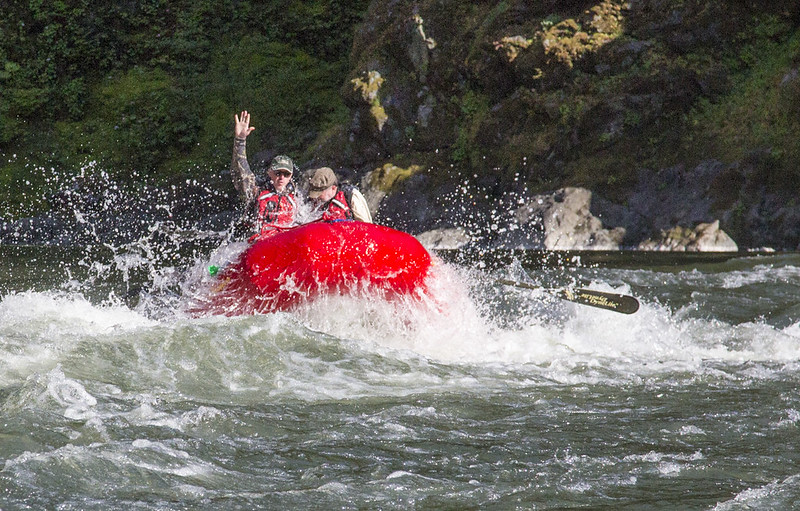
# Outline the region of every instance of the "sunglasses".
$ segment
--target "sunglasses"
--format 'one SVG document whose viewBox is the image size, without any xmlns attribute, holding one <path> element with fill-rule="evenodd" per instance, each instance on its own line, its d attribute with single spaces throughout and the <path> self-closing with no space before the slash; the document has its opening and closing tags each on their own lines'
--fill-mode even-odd
<svg viewBox="0 0 800 511">
<path fill-rule="evenodd" d="M 277 176 L 282 177 L 291 177 L 292 175 L 292 173 L 284 170 L 277 170 L 273 171 Z"/>
</svg>

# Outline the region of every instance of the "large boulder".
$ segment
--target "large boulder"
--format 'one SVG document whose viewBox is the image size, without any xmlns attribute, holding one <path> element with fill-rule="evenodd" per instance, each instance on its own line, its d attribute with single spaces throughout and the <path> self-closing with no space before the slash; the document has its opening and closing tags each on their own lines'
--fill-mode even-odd
<svg viewBox="0 0 800 511">
<path fill-rule="evenodd" d="M 495 244 L 498 248 L 520 248 L 554 250 L 618 250 L 625 233 L 624 228 L 617 227 L 612 229 L 604 228 L 602 222 L 590 212 L 592 192 L 586 189 L 568 187 L 549 194 L 535 196 L 525 205 L 511 212 L 511 219 L 507 228 L 497 236 Z"/>
<path fill-rule="evenodd" d="M 426 231 L 420 234 L 416 235 L 416 237 L 424 247 L 430 250 L 447 250 L 458 249 L 463 247 L 470 243 L 471 239 L 467 234 L 465 230 L 459 227 L 445 227 Z"/>
</svg>

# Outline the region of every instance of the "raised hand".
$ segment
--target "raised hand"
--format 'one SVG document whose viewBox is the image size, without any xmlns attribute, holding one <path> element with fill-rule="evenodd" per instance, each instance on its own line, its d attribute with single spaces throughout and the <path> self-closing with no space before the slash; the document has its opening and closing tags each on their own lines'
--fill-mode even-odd
<svg viewBox="0 0 800 511">
<path fill-rule="evenodd" d="M 243 139 L 247 137 L 255 128 L 249 126 L 250 120 L 250 114 L 246 111 L 242 111 L 240 115 L 235 115 L 235 137 Z"/>
</svg>

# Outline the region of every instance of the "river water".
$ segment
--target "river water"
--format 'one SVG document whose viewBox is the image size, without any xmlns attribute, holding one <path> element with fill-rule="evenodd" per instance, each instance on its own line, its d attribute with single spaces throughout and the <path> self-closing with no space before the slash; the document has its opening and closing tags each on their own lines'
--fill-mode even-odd
<svg viewBox="0 0 800 511">
<path fill-rule="evenodd" d="M 437 265 L 425 300 L 387 303 L 368 299 L 329 298 L 294 312 L 242 317 L 188 317 L 181 305 L 218 251 L 208 249 L 161 251 L 155 266 L 151 247 L 78 249 L 0 246 L 0 509 L 119 510 L 224 509 L 789 509 L 800 499 L 800 311 L 797 297 L 800 255 L 743 256 L 711 260 L 622 256 L 593 263 L 589 255 L 542 259 L 539 254 L 506 254 L 505 258 L 446 256 Z M 633 295 L 641 301 L 641 310 L 630 316 L 560 301 L 543 293 L 498 285 L 495 279 L 508 277 L 554 287 L 574 284 Z"/>
</svg>

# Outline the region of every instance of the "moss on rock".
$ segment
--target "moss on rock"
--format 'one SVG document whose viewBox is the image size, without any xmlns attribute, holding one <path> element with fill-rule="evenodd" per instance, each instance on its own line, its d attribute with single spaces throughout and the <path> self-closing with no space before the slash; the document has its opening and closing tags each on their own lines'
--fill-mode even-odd
<svg viewBox="0 0 800 511">
<path fill-rule="evenodd" d="M 391 163 L 387 163 L 371 172 L 369 183 L 370 187 L 386 193 L 390 192 L 396 185 L 416 174 L 422 170 L 422 166 L 413 164 L 404 168 Z"/>
</svg>

